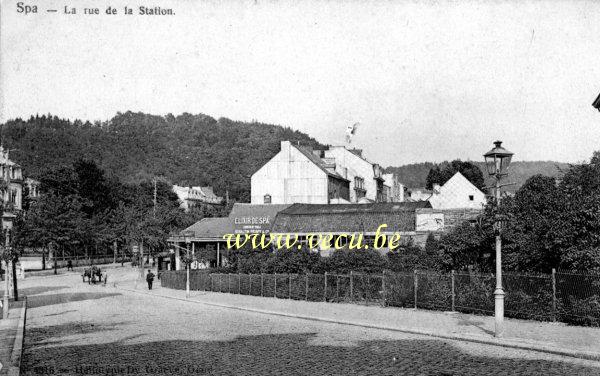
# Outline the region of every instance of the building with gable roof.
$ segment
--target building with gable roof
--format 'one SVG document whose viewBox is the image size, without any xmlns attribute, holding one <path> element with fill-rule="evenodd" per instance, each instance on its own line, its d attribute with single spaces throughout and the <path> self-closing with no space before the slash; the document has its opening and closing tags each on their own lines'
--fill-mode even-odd
<svg viewBox="0 0 600 376">
<path fill-rule="evenodd" d="M 293 144 L 289 141 L 281 141 L 281 151 L 251 176 L 251 204 L 282 204 L 303 203 L 324 204 L 350 202 L 349 180 L 338 172 L 336 161 L 329 158 L 325 158 L 320 155 L 320 151 L 315 151 L 306 147 Z"/>
<path fill-rule="evenodd" d="M 476 187 L 465 177 L 460 172 L 456 172 L 443 186 L 435 185 L 432 194 L 428 200 L 434 209 L 483 209 L 487 201 L 484 193 Z"/>
<path fill-rule="evenodd" d="M 224 202 L 223 198 L 216 195 L 211 187 L 203 187 L 197 186 L 189 187 L 174 185 L 173 190 L 177 195 L 180 201 L 180 206 L 187 211 L 193 207 L 203 205 L 220 205 Z"/>
</svg>

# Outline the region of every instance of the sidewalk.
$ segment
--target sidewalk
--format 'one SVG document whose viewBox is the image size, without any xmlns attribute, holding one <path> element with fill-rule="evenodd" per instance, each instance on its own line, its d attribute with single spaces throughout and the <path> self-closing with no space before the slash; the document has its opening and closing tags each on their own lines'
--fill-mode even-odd
<svg viewBox="0 0 600 376">
<path fill-rule="evenodd" d="M 13 350 L 18 331 L 23 302 L 22 300 L 18 302 L 11 302 L 12 305 L 9 309 L 8 319 L 0 319 L 0 375 L 5 375 L 9 374 L 9 370 L 14 371 L 15 362 Z"/>
<path fill-rule="evenodd" d="M 413 309 L 372 306 L 339 303 L 312 302 L 199 291 L 192 291 L 190 300 L 197 303 L 291 317 L 400 331 L 437 337 L 539 351 L 600 361 L 600 328 L 569 326 L 565 324 L 509 319 L 505 319 L 505 335 L 503 339 L 497 339 L 493 336 L 494 330 L 494 317 Z M 158 280 L 153 291 L 148 291 L 144 282 L 126 281 L 118 283 L 117 288 L 169 298 L 185 300 L 185 291 L 162 288 Z"/>
</svg>

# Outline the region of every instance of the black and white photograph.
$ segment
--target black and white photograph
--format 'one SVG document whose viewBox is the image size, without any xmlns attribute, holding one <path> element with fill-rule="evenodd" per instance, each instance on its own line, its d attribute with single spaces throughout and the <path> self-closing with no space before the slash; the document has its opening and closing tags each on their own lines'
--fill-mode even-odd
<svg viewBox="0 0 600 376">
<path fill-rule="evenodd" d="M 304 0 L 0 0 L 0 375 L 412 375 L 435 376 L 516 375 L 600 375 L 600 4 L 593 0 Z"/>
</svg>

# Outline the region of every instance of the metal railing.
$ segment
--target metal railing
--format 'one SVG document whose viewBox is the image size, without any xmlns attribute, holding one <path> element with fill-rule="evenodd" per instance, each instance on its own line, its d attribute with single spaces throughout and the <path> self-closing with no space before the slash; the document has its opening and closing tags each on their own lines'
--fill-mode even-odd
<svg viewBox="0 0 600 376">
<path fill-rule="evenodd" d="M 190 289 L 297 300 L 335 302 L 425 309 L 494 315 L 494 299 L 495 275 L 461 272 L 443 273 L 419 270 L 378 274 L 363 274 L 359 273 L 341 274 L 226 274 L 212 273 L 208 270 L 193 270 L 190 275 Z M 552 271 L 552 274 L 527 274 L 505 273 L 503 280 L 506 294 L 505 303 L 505 315 L 509 317 L 545 321 L 560 321 L 580 325 L 600 326 L 600 275 Z M 168 288 L 185 289 L 186 271 L 166 271 L 161 273 L 161 285 Z"/>
</svg>

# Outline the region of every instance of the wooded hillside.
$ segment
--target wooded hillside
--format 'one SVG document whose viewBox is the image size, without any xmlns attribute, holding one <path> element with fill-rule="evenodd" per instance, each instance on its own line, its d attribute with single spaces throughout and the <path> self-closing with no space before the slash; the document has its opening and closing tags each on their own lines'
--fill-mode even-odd
<svg viewBox="0 0 600 376">
<path fill-rule="evenodd" d="M 241 201 L 249 201 L 250 177 L 254 172 L 280 150 L 280 140 L 287 140 L 313 146 L 319 145 L 316 140 L 303 133 L 281 126 L 259 123 L 245 123 L 222 118 L 216 120 L 210 116 L 189 114 L 160 116 L 128 112 L 118 114 L 107 122 L 88 122 L 64 120 L 54 116 L 35 116 L 26 120 L 18 119 L 9 121 L 3 125 L 2 135 L 4 146 L 15 150 L 11 152 L 11 158 L 22 165 L 25 175 L 35 178 L 41 176 L 44 170 L 61 165 L 70 166 L 79 159 L 94 160 L 107 173 L 126 183 L 136 183 L 156 177 L 163 177 L 174 184 L 185 185 L 212 185 L 217 194 L 224 196 L 227 189 L 231 198 Z"/>
<path fill-rule="evenodd" d="M 106 122 L 71 121 L 52 116 L 33 116 L 26 120 L 18 119 L 9 121 L 2 126 L 3 145 L 11 149 L 11 158 L 22 165 L 25 175 L 35 178 L 41 176 L 44 171 L 59 166 L 71 166 L 79 159 L 94 160 L 108 175 L 112 175 L 125 183 L 137 183 L 161 176 L 170 183 L 182 185 L 212 185 L 218 195 L 224 196 L 227 189 L 231 199 L 248 203 L 250 192 L 250 176 L 280 150 L 280 141 L 287 140 L 309 146 L 322 146 L 315 139 L 304 133 L 280 126 L 255 122 L 251 123 L 235 121 L 225 118 L 216 119 L 202 114 L 195 115 L 189 114 L 159 116 L 140 113 L 127 112 L 118 114 Z M 506 189 L 514 191 L 530 177 L 536 174 L 555 176 L 560 175 L 560 169 L 569 168 L 566 163 L 549 162 L 512 162 L 510 180 L 518 184 Z M 394 172 L 400 175 L 400 180 L 408 187 L 425 187 L 428 172 L 435 164 L 428 162 L 388 168 L 386 172 Z M 484 171 L 483 162 L 473 162 Z"/>
</svg>

